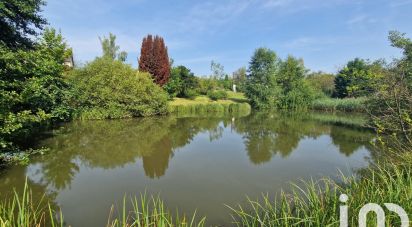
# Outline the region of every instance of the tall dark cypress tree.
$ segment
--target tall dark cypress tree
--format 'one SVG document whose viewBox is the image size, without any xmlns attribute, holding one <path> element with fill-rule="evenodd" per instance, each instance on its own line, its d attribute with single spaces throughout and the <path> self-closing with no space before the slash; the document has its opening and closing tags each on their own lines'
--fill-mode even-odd
<svg viewBox="0 0 412 227">
<path fill-rule="evenodd" d="M 170 76 L 170 67 L 168 53 L 167 48 L 165 44 L 163 39 L 159 36 L 152 37 L 152 35 L 149 35 L 143 39 L 141 50 L 141 54 L 139 60 L 139 70 L 145 72 L 149 72 L 152 76 L 154 80 L 158 85 L 162 86 L 167 83 Z"/>
</svg>

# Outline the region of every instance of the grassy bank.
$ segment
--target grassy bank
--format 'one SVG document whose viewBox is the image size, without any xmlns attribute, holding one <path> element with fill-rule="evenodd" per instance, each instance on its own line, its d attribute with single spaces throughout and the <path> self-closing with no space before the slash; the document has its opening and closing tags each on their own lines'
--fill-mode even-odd
<svg viewBox="0 0 412 227">
<path fill-rule="evenodd" d="M 321 98 L 323 99 L 318 99 L 313 102 L 312 105 L 312 109 L 316 110 L 334 112 L 334 111 L 351 112 L 365 112 L 365 106 L 367 99 L 365 98 L 347 98 L 343 99 L 325 98 Z"/>
<path fill-rule="evenodd" d="M 250 105 L 247 103 L 247 99 L 240 93 L 228 92 L 228 98 L 224 100 L 220 100 L 214 101 L 209 98 L 205 96 L 199 96 L 193 99 L 176 98 L 169 103 L 169 112 L 181 116 L 197 114 L 204 116 L 224 114 L 232 114 L 238 116 L 242 116 L 250 114 L 251 109 Z"/>
</svg>

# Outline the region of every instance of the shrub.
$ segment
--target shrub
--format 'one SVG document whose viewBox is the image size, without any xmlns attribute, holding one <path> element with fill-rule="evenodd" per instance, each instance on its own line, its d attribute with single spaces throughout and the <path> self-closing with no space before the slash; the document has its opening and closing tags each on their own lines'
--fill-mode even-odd
<svg viewBox="0 0 412 227">
<path fill-rule="evenodd" d="M 381 77 L 384 70 L 381 61 L 371 62 L 362 59 L 356 58 L 353 60 L 348 62 L 346 66 L 338 72 L 335 78 L 335 88 L 334 97 L 340 98 L 351 97 L 357 97 L 366 96 L 374 91 L 374 82 Z"/>
<path fill-rule="evenodd" d="M 64 80 L 63 76 L 66 70 L 63 64 L 65 58 L 70 52 L 61 34 L 52 29 L 46 29 L 41 37 L 33 48 L 28 50 L 24 49 L 11 49 L 0 42 L 0 139 L 0 153 L 5 153 L 9 154 L 25 150 L 30 147 L 29 139 L 33 139 L 39 130 L 51 123 L 58 121 L 70 119 L 72 112 L 67 102 L 69 95 L 69 85 Z"/>
<path fill-rule="evenodd" d="M 293 110 L 302 109 L 306 109 L 310 106 L 314 99 L 316 95 L 314 90 L 309 85 L 304 82 L 306 81 L 301 81 L 301 84 L 300 84 L 293 89 L 286 93 L 285 93 L 279 97 L 280 108 L 283 109 L 295 109 Z"/>
<path fill-rule="evenodd" d="M 74 96 L 73 103 L 79 110 L 78 117 L 91 119 L 95 118 L 117 118 L 147 116 L 167 113 L 167 94 L 158 86 L 154 84 L 149 74 L 136 71 L 131 66 L 118 61 L 105 58 L 98 58 L 83 68 L 73 71 L 71 78 L 74 87 L 73 90 Z"/>
<path fill-rule="evenodd" d="M 222 90 L 212 90 L 214 91 L 209 91 L 207 94 L 207 96 L 211 99 L 215 101 L 218 100 L 227 99 L 228 95 L 228 93 L 226 91 Z"/>
<path fill-rule="evenodd" d="M 202 94 L 203 95 L 207 95 L 208 92 L 212 90 L 214 90 L 218 88 L 218 84 L 217 80 L 210 78 L 198 78 L 198 85 L 197 89 L 198 93 Z"/>
<path fill-rule="evenodd" d="M 373 126 L 378 133 L 391 134 L 396 138 L 390 138 L 390 142 L 394 140 L 398 140 L 405 141 L 409 147 L 412 145 L 412 40 L 401 33 L 397 32 L 390 32 L 389 39 L 391 42 L 393 47 L 399 48 L 403 52 L 403 56 L 399 59 L 395 60 L 387 69 L 383 77 L 378 79 L 373 88 L 376 92 L 371 95 L 367 107 L 368 111 L 371 115 L 372 120 L 371 122 Z"/>
<path fill-rule="evenodd" d="M 198 96 L 198 94 L 195 90 L 191 89 L 187 90 L 185 93 L 185 97 L 189 99 L 193 99 L 191 100 L 195 99 L 196 96 Z"/>
<path fill-rule="evenodd" d="M 170 97 L 174 97 L 191 98 L 197 94 L 194 90 L 197 86 L 198 81 L 197 80 L 193 73 L 189 69 L 184 66 L 176 66 L 178 67 L 173 67 L 171 71 L 171 76 L 168 82 L 164 87 L 164 89 L 168 92 Z"/>
<path fill-rule="evenodd" d="M 324 93 L 322 94 L 330 97 L 334 93 L 335 87 L 334 81 L 336 77 L 332 74 L 325 73 L 321 72 L 314 72 L 316 73 L 312 73 L 307 76 L 306 81 L 310 84 L 308 85 L 312 86 L 316 91 Z"/>
</svg>

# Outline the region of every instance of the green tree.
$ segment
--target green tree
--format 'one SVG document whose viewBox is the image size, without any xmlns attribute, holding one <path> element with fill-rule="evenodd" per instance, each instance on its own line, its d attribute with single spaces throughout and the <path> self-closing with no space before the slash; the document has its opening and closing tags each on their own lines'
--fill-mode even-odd
<svg viewBox="0 0 412 227">
<path fill-rule="evenodd" d="M 377 82 L 373 84 L 374 86 L 375 93 L 370 96 L 367 107 L 372 119 L 372 124 L 378 133 L 391 133 L 396 138 L 391 138 L 390 143 L 399 142 L 404 145 L 400 148 L 409 147 L 412 145 L 412 40 L 406 37 L 404 34 L 394 31 L 389 33 L 389 39 L 393 47 L 399 48 L 403 51 L 403 55 L 400 59 L 396 59 L 384 72 L 384 76 L 378 78 Z"/>
<path fill-rule="evenodd" d="M 286 60 L 280 64 L 280 68 L 279 72 L 276 77 L 276 79 L 278 83 L 282 88 L 285 93 L 287 93 L 291 91 L 302 82 L 305 77 L 306 71 L 307 71 L 304 66 L 303 60 L 301 59 L 297 59 L 292 56 L 288 56 Z"/>
<path fill-rule="evenodd" d="M 373 92 L 373 88 L 372 84 L 380 75 L 376 69 L 379 68 L 379 62 L 371 63 L 362 59 L 356 58 L 353 61 L 349 61 L 345 67 L 339 71 L 335 79 L 335 91 L 334 96 L 339 98 L 352 97 L 359 97 L 367 95 Z"/>
<path fill-rule="evenodd" d="M 21 48 L 32 48 L 35 43 L 30 37 L 36 36 L 43 28 L 47 23 L 45 19 L 40 15 L 41 7 L 46 3 L 42 0 L 32 0 L 28 1 L 14 0 L 0 0 L 0 42 L 7 47 L 12 49 Z"/>
<path fill-rule="evenodd" d="M 219 80 L 220 87 L 227 90 L 231 90 L 232 88 L 233 83 L 233 79 L 228 77 L 230 76 L 226 74 L 223 78 Z"/>
<path fill-rule="evenodd" d="M 178 67 L 173 67 L 171 71 L 171 76 L 168 82 L 164 87 L 171 97 L 187 97 L 191 96 L 194 90 L 197 86 L 198 82 L 196 78 L 193 73 L 189 69 L 184 66 L 176 66 Z"/>
<path fill-rule="evenodd" d="M 247 78 L 245 89 L 245 93 L 246 97 L 250 100 L 251 105 L 255 108 L 262 109 L 273 108 L 278 105 L 278 98 L 280 94 L 280 88 L 277 83 L 276 76 L 278 73 L 280 65 L 280 61 L 277 56 L 275 52 L 269 49 L 265 48 L 258 48 L 255 52 L 250 61 L 248 70 L 249 74 Z"/>
<path fill-rule="evenodd" d="M 389 39 L 393 47 L 401 49 L 403 52 L 403 57 L 399 60 L 394 63 L 402 70 L 405 75 L 405 77 L 408 82 L 408 87 L 412 86 L 412 42 L 410 38 L 405 37 L 406 35 L 405 33 L 401 33 L 397 31 L 393 31 L 389 32 Z"/>
<path fill-rule="evenodd" d="M 103 57 L 106 57 L 113 60 L 118 60 L 124 62 L 126 61 L 127 57 L 127 52 L 123 51 L 119 52 L 120 48 L 117 44 L 116 46 L 116 37 L 114 34 L 110 33 L 109 32 L 109 37 L 107 37 L 99 38 L 102 48 L 103 53 Z"/>
<path fill-rule="evenodd" d="M 46 29 L 43 35 L 33 47 L 34 48 L 29 50 L 19 49 L 11 49 L 4 45 L 0 44 L 0 98 L 1 102 L 0 121 L 0 148 L 3 153 L 9 153 L 20 150 L 25 148 L 26 140 L 31 137 L 38 128 L 46 122 L 65 120 L 70 119 L 72 111 L 68 104 L 69 96 L 69 85 L 64 81 L 63 76 L 65 69 L 63 64 L 64 60 L 71 51 L 67 46 L 61 34 L 52 29 Z"/>
<path fill-rule="evenodd" d="M 308 75 L 306 79 L 311 86 L 316 90 L 322 94 L 329 97 L 333 95 L 335 89 L 335 85 L 334 80 L 335 82 L 335 77 L 333 74 L 325 73 L 320 71 L 318 72 L 314 72 Z"/>
<path fill-rule="evenodd" d="M 307 72 L 302 59 L 297 59 L 292 56 L 288 56 L 288 58 L 280 64 L 280 68 L 279 72 L 276 77 L 276 80 L 279 85 L 281 89 L 281 95 L 279 96 L 280 102 L 279 107 L 286 109 L 296 109 L 305 108 L 310 105 L 314 98 L 314 93 L 313 91 L 304 79 Z"/>
<path fill-rule="evenodd" d="M 205 95 L 210 91 L 212 91 L 218 89 L 218 81 L 212 78 L 206 78 L 206 76 L 202 77 L 198 77 L 198 85 L 197 92 L 201 94 Z"/>
</svg>

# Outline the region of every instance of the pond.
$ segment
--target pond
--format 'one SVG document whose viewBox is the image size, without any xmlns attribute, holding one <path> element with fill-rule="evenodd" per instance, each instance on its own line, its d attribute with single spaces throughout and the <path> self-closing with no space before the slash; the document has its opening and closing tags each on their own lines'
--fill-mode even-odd
<svg viewBox="0 0 412 227">
<path fill-rule="evenodd" d="M 11 192 L 13 188 L 22 189 L 26 178 L 36 196 L 44 194 L 62 209 L 66 223 L 72 226 L 105 226 L 112 205 L 121 206 L 124 195 L 133 196 L 143 193 L 159 195 L 170 209 L 188 213 L 197 210 L 198 215 L 207 216 L 207 224 L 227 224 L 231 222 L 230 211 L 224 204 L 233 206 L 246 201 L 246 196 L 257 199 L 264 193 L 274 195 L 282 189 L 288 190 L 291 182 L 298 182 L 302 179 L 318 179 L 324 177 L 338 178 L 340 171 L 348 175 L 367 166 L 373 157 L 371 142 L 373 134 L 356 126 L 362 119 L 355 116 L 339 116 L 314 113 L 294 115 L 267 113 L 255 113 L 245 117 L 177 117 L 169 116 L 165 117 L 119 120 L 73 122 L 65 124 L 51 132 L 49 137 L 39 142 L 39 147 L 47 147 L 51 150 L 43 155 L 34 157 L 27 166 L 16 166 L 2 172 L 0 176 L 0 193 L 3 197 Z"/>
</svg>

